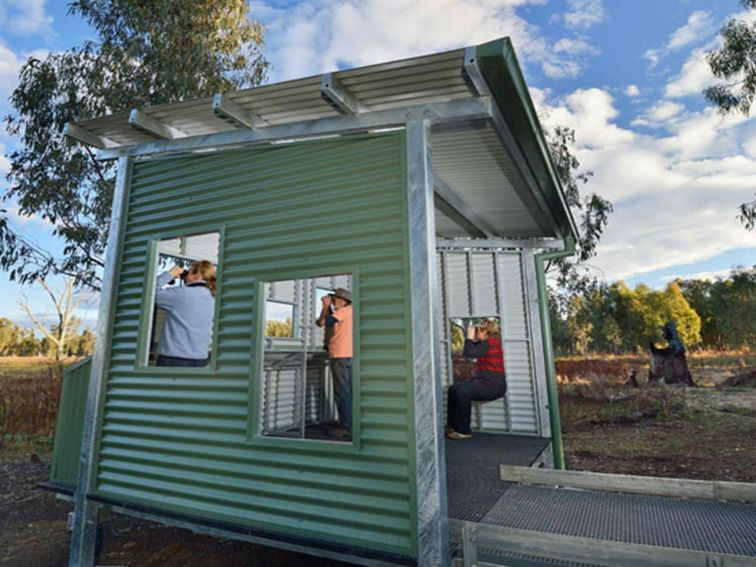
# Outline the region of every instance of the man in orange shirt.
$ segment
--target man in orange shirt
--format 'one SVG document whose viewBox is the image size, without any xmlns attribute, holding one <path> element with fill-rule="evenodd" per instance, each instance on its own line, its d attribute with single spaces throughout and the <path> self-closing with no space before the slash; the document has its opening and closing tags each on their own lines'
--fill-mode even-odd
<svg viewBox="0 0 756 567">
<path fill-rule="evenodd" d="M 352 295 L 350 291 L 342 288 L 337 288 L 333 293 L 323 297 L 321 313 L 315 323 L 320 327 L 327 327 L 330 332 L 327 347 L 329 355 L 331 372 L 333 379 L 334 394 L 339 417 L 339 426 L 329 431 L 330 435 L 336 437 L 346 437 L 351 435 L 352 425 L 352 370 L 353 348 L 353 322 Z"/>
</svg>

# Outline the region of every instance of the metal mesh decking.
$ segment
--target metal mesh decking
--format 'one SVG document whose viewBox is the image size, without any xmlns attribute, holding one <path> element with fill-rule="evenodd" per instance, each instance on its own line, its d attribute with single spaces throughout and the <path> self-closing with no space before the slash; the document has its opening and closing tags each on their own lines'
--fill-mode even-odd
<svg viewBox="0 0 756 567">
<path fill-rule="evenodd" d="M 756 557 L 756 504 L 680 499 L 547 487 L 509 485 L 497 502 L 490 507 L 480 523 L 604 540 Z"/>
<path fill-rule="evenodd" d="M 476 433 L 471 440 L 446 442 L 448 516 L 453 519 L 479 522 L 512 484 L 500 481 L 499 464 L 507 464 L 529 466 L 536 460 L 548 443 L 548 439 L 536 437 L 498 434 L 484 434 Z"/>
</svg>

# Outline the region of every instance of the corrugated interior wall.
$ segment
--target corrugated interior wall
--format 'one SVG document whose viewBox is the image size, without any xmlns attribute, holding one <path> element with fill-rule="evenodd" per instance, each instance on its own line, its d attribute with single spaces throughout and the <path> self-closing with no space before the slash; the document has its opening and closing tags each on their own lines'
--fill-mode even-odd
<svg viewBox="0 0 756 567">
<path fill-rule="evenodd" d="M 105 497 L 282 532 L 415 556 L 416 548 L 411 384 L 410 315 L 408 280 L 406 190 L 404 132 L 396 132 L 298 144 L 260 147 L 138 163 L 134 167 L 117 290 L 111 354 L 98 458 L 96 493 Z M 317 274 L 355 273 L 358 357 L 356 361 L 358 444 L 248 437 L 250 382 L 260 379 L 252 353 L 259 336 L 261 298 L 255 298 L 258 282 L 310 277 Z M 219 320 L 216 369 L 155 369 L 135 366 L 143 298 L 152 284 L 145 277 L 150 240 L 169 235 L 225 228 L 220 261 Z"/>
<path fill-rule="evenodd" d="M 525 292 L 520 254 L 507 252 L 466 252 L 444 251 L 439 253 L 439 274 L 443 314 L 444 338 L 442 357 L 442 378 L 446 389 L 452 382 L 450 346 L 451 342 L 449 319 L 456 317 L 474 317 L 499 316 L 501 323 L 507 385 L 507 393 L 504 399 L 474 404 L 472 425 L 479 430 L 535 434 L 539 433 L 537 400 L 530 345 L 529 328 L 525 307 Z"/>
</svg>

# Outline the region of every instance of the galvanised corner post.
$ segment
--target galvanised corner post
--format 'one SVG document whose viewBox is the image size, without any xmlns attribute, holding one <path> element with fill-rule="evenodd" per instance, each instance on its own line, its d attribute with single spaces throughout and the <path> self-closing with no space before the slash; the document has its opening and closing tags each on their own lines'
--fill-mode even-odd
<svg viewBox="0 0 756 567">
<path fill-rule="evenodd" d="M 104 384 L 110 351 L 110 331 L 115 295 L 116 275 L 119 263 L 117 256 L 121 247 L 122 227 L 131 175 L 131 158 L 121 157 L 118 161 L 118 168 L 113 197 L 111 218 L 106 250 L 96 332 L 96 339 L 92 362 L 90 382 L 88 390 L 77 487 L 74 500 L 75 504 L 74 519 L 69 560 L 70 567 L 88 567 L 94 564 L 95 547 L 99 510 L 98 505 L 88 499 L 94 479 L 94 453 L 97 436 L 97 428 L 104 396 Z"/>
<path fill-rule="evenodd" d="M 436 264 L 433 174 L 431 160 L 429 119 L 407 121 L 406 128 L 410 278 L 411 298 L 415 449 L 418 565 L 427 567 L 448 566 L 450 561 L 446 493 L 445 453 L 442 431 L 443 411 L 440 366 L 440 312 Z"/>
</svg>

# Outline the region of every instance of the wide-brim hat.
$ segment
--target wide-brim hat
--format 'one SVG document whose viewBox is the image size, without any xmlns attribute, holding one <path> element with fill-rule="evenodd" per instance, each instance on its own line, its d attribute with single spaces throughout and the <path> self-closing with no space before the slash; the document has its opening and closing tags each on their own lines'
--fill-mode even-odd
<svg viewBox="0 0 756 567">
<path fill-rule="evenodd" d="M 350 302 L 352 302 L 352 295 L 351 291 L 348 290 L 343 288 L 336 288 L 333 293 L 335 297 L 339 297 Z"/>
</svg>

